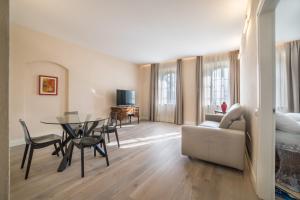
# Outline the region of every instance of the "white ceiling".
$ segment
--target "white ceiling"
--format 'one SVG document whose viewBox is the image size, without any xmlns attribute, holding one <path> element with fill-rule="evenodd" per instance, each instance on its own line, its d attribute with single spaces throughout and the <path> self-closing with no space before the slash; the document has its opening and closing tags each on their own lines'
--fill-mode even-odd
<svg viewBox="0 0 300 200">
<path fill-rule="evenodd" d="M 11 0 L 11 18 L 12 22 L 25 26 L 37 31 L 43 32 L 80 45 L 98 50 L 103 53 L 124 59 L 137 64 L 158 62 L 181 57 L 205 54 L 230 50 L 239 48 L 246 8 L 246 0 L 128 0 Z"/>
<path fill-rule="evenodd" d="M 294 40 L 299 40 L 300 38 L 300 0 L 280 0 L 280 1 L 276 9 L 276 41 L 279 42 L 284 42 Z"/>
</svg>

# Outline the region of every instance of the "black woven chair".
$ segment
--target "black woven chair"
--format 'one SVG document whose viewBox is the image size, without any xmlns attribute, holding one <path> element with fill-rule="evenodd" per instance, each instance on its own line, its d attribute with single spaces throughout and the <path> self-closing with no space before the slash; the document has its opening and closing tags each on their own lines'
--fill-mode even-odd
<svg viewBox="0 0 300 200">
<path fill-rule="evenodd" d="M 81 176 L 84 177 L 84 148 L 91 147 L 92 147 L 99 150 L 98 145 L 103 145 L 104 151 L 103 153 L 102 151 L 102 155 L 106 157 L 106 163 L 109 167 L 109 163 L 107 150 L 104 138 L 103 138 L 102 134 L 98 135 L 98 136 L 93 134 L 96 127 L 100 126 L 104 126 L 105 120 L 103 119 L 101 120 L 94 121 L 88 122 L 86 122 L 83 127 L 83 133 L 81 138 L 72 139 L 70 149 L 69 165 L 71 165 L 72 159 L 73 150 L 74 146 L 75 146 L 81 150 Z"/>
<path fill-rule="evenodd" d="M 110 133 L 115 133 L 115 136 L 117 141 L 118 147 L 120 147 L 118 134 L 117 127 L 117 114 L 116 112 L 113 112 L 110 114 L 110 118 L 109 118 L 107 126 L 104 127 L 104 131 L 107 136 L 108 140 L 109 144 L 110 142 Z"/>
<path fill-rule="evenodd" d="M 109 120 L 108 118 L 103 120 L 105 121 L 103 122 L 98 124 L 96 128 L 92 131 L 92 135 L 93 137 L 97 137 L 101 136 L 105 141 L 105 128 L 107 125 Z M 96 157 L 96 148 L 94 148 L 94 157 Z M 100 147 L 102 148 L 102 143 L 100 143 Z"/>
<path fill-rule="evenodd" d="M 24 132 L 25 140 L 26 144 L 23 156 L 21 167 L 21 170 L 24 166 L 24 165 L 27 155 L 28 150 L 30 147 L 29 155 L 27 163 L 27 167 L 25 177 L 26 180 L 28 177 L 29 172 L 33 155 L 34 149 L 39 149 L 44 148 L 51 145 L 54 145 L 55 149 L 57 149 L 57 143 L 59 146 L 59 148 L 63 155 L 64 155 L 64 153 L 61 141 L 62 137 L 55 134 L 50 134 L 37 137 L 31 137 L 25 122 L 24 121 L 20 119 L 19 122 L 20 122 Z M 58 157 L 59 155 L 58 150 L 56 154 Z"/>
</svg>

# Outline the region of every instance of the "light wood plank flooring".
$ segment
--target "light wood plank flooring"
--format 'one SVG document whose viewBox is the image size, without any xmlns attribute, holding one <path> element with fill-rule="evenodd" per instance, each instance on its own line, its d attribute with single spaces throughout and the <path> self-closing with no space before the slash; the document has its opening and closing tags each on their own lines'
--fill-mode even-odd
<svg viewBox="0 0 300 200">
<path fill-rule="evenodd" d="M 161 123 L 141 122 L 139 125 L 135 124 L 126 126 L 119 129 L 119 135 L 121 142 L 121 149 L 117 148 L 114 135 L 110 135 L 112 140 L 108 146 L 110 166 L 106 167 L 105 159 L 99 155 L 95 158 L 92 150 L 86 148 L 85 155 L 85 177 L 81 179 L 80 170 L 80 154 L 79 150 L 74 148 L 74 157 L 71 166 L 61 173 L 56 172 L 61 157 L 51 156 L 52 147 L 34 152 L 31 169 L 28 180 L 24 180 L 25 169 L 21 171 L 20 166 L 24 146 L 12 147 L 11 152 L 11 200 L 26 199 L 79 199 L 77 200 L 100 199 L 108 200 L 112 199 L 165 200 L 171 199 L 182 200 L 196 199 L 223 200 L 248 200 L 257 199 L 250 182 L 247 172 L 242 172 L 232 169 L 189 158 L 181 155 L 180 130 L 180 126 L 166 123 Z"/>
</svg>

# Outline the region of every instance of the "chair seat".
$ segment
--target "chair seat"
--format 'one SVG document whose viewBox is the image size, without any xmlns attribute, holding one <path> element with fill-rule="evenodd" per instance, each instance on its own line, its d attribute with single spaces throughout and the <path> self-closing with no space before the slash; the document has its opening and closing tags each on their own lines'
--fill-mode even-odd
<svg viewBox="0 0 300 200">
<path fill-rule="evenodd" d="M 50 134 L 42 136 L 34 137 L 31 138 L 33 142 L 39 144 L 52 142 L 57 141 L 62 139 L 62 137 L 58 135 L 54 134 Z"/>
<path fill-rule="evenodd" d="M 89 137 L 77 138 L 72 140 L 75 144 L 76 145 L 90 146 L 94 145 L 99 144 L 99 143 L 102 139 L 102 137 L 100 136 L 96 136 L 92 137 L 93 136 Z"/>
<path fill-rule="evenodd" d="M 109 126 L 105 126 L 103 129 L 103 127 L 96 128 L 95 127 L 94 132 L 103 132 L 104 129 L 108 132 L 114 132 L 116 128 L 116 126 L 112 126 L 108 125 Z"/>
<path fill-rule="evenodd" d="M 108 126 L 106 127 L 107 131 L 111 132 L 109 131 L 115 131 L 116 127 L 114 126 Z"/>
</svg>

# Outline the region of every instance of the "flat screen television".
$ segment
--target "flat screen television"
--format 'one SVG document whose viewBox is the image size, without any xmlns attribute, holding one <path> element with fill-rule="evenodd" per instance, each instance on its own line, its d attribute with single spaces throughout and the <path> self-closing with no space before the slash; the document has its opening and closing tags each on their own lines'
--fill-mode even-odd
<svg viewBox="0 0 300 200">
<path fill-rule="evenodd" d="M 131 90 L 123 90 L 117 89 L 117 105 L 120 106 L 131 105 L 135 105 L 135 91 Z"/>
</svg>

